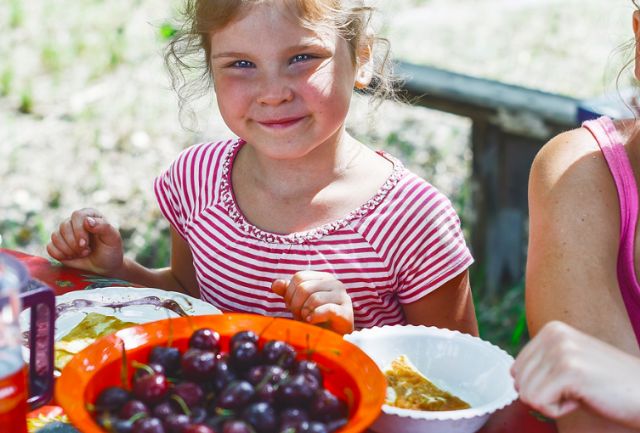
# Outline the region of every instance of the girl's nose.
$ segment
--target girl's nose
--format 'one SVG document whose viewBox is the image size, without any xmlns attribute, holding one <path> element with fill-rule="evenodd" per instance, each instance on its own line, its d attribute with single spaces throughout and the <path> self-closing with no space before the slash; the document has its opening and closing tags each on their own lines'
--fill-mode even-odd
<svg viewBox="0 0 640 433">
<path fill-rule="evenodd" d="M 272 77 L 270 78 L 266 77 L 260 87 L 257 99 L 258 103 L 271 106 L 280 104 L 291 101 L 293 98 L 294 92 L 286 79 Z"/>
</svg>

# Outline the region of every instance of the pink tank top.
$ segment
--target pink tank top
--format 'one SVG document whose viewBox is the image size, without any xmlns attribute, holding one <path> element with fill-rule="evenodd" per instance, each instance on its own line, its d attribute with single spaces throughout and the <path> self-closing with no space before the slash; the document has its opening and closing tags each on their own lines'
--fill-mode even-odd
<svg viewBox="0 0 640 433">
<path fill-rule="evenodd" d="M 620 204 L 620 242 L 617 263 L 617 277 L 622 297 L 633 329 L 640 346 L 640 288 L 635 271 L 634 260 L 636 224 L 638 217 L 638 189 L 636 184 L 635 177 L 622 140 L 612 120 L 605 116 L 595 120 L 585 122 L 583 125 L 596 139 L 604 156 L 615 183 Z"/>
</svg>

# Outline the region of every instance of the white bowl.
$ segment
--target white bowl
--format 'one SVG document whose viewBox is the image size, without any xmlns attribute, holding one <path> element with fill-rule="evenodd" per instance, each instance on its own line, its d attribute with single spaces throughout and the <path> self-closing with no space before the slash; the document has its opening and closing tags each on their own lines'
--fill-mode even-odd
<svg viewBox="0 0 640 433">
<path fill-rule="evenodd" d="M 514 359 L 500 348 L 479 338 L 446 329 L 421 326 L 404 325 L 375 327 L 354 332 L 343 337 L 358 346 L 373 359 L 381 369 L 388 367 L 392 360 L 402 354 L 406 355 L 419 371 L 437 386 L 457 396 L 471 405 L 469 409 L 449 411 L 424 411 L 403 409 L 383 404 L 382 413 L 371 429 L 377 432 L 429 433 L 472 433 L 480 429 L 492 413 L 512 403 L 518 397 L 509 371 Z"/>
</svg>

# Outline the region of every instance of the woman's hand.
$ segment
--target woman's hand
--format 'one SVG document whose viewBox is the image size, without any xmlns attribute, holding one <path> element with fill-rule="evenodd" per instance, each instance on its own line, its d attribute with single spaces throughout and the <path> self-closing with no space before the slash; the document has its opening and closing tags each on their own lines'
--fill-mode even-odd
<svg viewBox="0 0 640 433">
<path fill-rule="evenodd" d="M 512 368 L 512 373 L 522 401 L 549 417 L 557 418 L 566 415 L 582 405 L 597 414 L 627 427 L 640 428 L 640 359 L 579 331 L 561 322 L 555 321 L 547 323 L 518 356 Z"/>
<path fill-rule="evenodd" d="M 117 229 L 107 221 L 103 215 L 95 209 L 85 208 L 73 212 L 71 216 L 62 222 L 57 231 L 52 233 L 50 242 L 46 248 L 50 256 L 68 266 L 104 275 L 115 276 L 123 266 L 124 261 L 122 239 Z"/>
<path fill-rule="evenodd" d="M 329 273 L 310 271 L 299 271 L 289 280 L 277 279 L 272 284 L 272 290 L 277 294 L 283 297 L 286 304 L 296 320 L 302 320 L 314 324 L 327 323 L 330 329 L 341 334 L 347 334 L 354 330 L 353 306 L 350 298 L 343 284 Z"/>
</svg>

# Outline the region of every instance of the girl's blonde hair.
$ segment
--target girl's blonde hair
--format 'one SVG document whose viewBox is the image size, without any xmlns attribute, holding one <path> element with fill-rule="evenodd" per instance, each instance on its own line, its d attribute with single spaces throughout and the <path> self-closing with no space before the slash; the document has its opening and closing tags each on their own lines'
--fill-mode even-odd
<svg viewBox="0 0 640 433">
<path fill-rule="evenodd" d="M 179 29 L 168 44 L 165 53 L 165 63 L 170 73 L 172 84 L 178 95 L 181 114 L 191 98 L 202 95 L 212 87 L 212 73 L 210 65 L 211 43 L 210 35 L 246 13 L 255 5 L 270 2 L 276 2 L 290 10 L 304 27 L 314 29 L 330 27 L 336 31 L 348 44 L 354 67 L 358 64 L 358 53 L 369 45 L 373 57 L 372 82 L 370 86 L 359 91 L 373 95 L 379 101 L 394 97 L 394 79 L 393 75 L 388 41 L 373 34 L 371 28 L 371 19 L 374 9 L 365 5 L 363 0 L 186 0 Z"/>
</svg>

